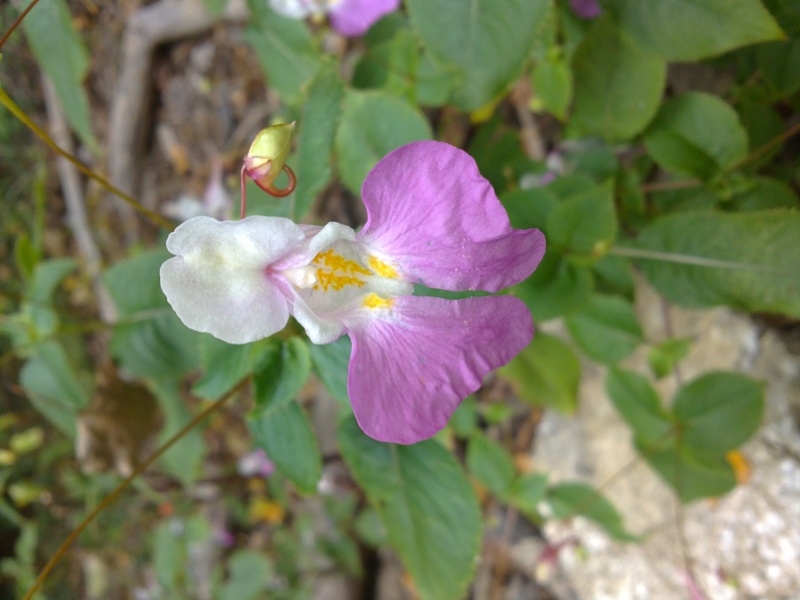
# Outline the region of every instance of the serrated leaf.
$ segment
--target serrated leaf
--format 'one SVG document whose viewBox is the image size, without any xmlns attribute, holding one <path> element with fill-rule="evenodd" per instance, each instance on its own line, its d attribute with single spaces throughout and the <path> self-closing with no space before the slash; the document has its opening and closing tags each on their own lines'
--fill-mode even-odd
<svg viewBox="0 0 800 600">
<path fill-rule="evenodd" d="M 511 380 L 522 399 L 536 405 L 551 407 L 566 413 L 573 413 L 577 404 L 577 394 L 580 377 L 580 363 L 571 348 L 564 342 L 557 338 L 538 331 L 532 342 L 509 363 L 498 370 L 501 374 Z"/>
<path fill-rule="evenodd" d="M 398 98 L 379 92 L 366 92 L 350 91 L 345 96 L 342 115 L 335 142 L 339 169 L 342 180 L 354 193 L 359 194 L 364 178 L 377 162 L 392 150 L 413 141 L 430 139 L 431 132 L 427 121 L 419 111 Z"/>
<path fill-rule="evenodd" d="M 628 301 L 618 296 L 595 294 L 583 310 L 566 316 L 565 323 L 575 343 L 592 359 L 604 364 L 614 364 L 629 355 L 644 339 L 642 331 L 632 307 Z"/>
<path fill-rule="evenodd" d="M 309 494 L 314 493 L 321 475 L 322 462 L 320 453 L 313 430 L 303 409 L 295 401 L 288 401 L 274 406 L 248 419 L 248 424 L 256 445 L 263 448 L 269 458 L 283 475 L 293 482 L 302 493 Z"/>
<path fill-rule="evenodd" d="M 622 518 L 614 507 L 598 490 L 587 484 L 575 482 L 556 484 L 547 490 L 546 497 L 555 517 L 561 519 L 571 518 L 575 516 L 582 516 L 593 521 L 605 529 L 608 534 L 619 541 L 634 541 L 638 538 L 626 531 Z"/>
<path fill-rule="evenodd" d="M 800 240 L 800 212 L 787 210 L 773 210 L 734 214 L 711 212 L 678 214 L 659 219 L 641 233 L 637 244 L 645 250 L 673 254 L 675 260 L 698 260 L 712 266 L 703 266 L 658 260 L 647 260 L 640 263 L 648 280 L 658 291 L 676 304 L 694 308 L 727 305 L 746 311 L 776 313 L 795 317 L 800 316 Z"/>
<path fill-rule="evenodd" d="M 518 77 L 533 45 L 537 24 L 548 8 L 548 0 L 474 0 L 470 2 L 454 2 L 450 0 L 407 0 L 406 4 L 412 25 L 428 50 L 442 65 L 455 67 L 461 76 L 460 83 L 452 95 L 453 102 L 464 111 L 475 111 L 505 91 L 506 87 Z"/>
<path fill-rule="evenodd" d="M 314 43 L 303 21 L 284 17 L 272 11 L 264 0 L 247 0 L 251 16 L 243 36 L 253 48 L 270 85 L 286 103 L 292 105 L 298 104 L 304 99 L 303 88 L 314 76 L 321 64 L 321 55 Z"/>
<path fill-rule="evenodd" d="M 579 46 L 573 58 L 573 74 L 575 82 L 575 100 L 573 110 L 573 121 L 585 132 L 598 135 L 610 141 L 629 139 L 643 130 L 656 113 L 661 99 L 666 78 L 666 63 L 662 58 L 640 47 L 626 35 L 618 30 L 610 18 L 604 17 L 595 24 Z"/>
<path fill-rule="evenodd" d="M 379 443 L 365 436 L 351 417 L 339 424 L 338 438 L 343 457 L 380 517 L 388 532 L 389 544 L 399 555 L 413 581 L 415 590 L 423 600 L 451 600 L 462 596 L 472 575 L 475 559 L 479 552 L 481 529 L 478 503 L 470 484 L 454 457 L 435 441 L 429 440 L 411 446 L 403 446 Z"/>
<path fill-rule="evenodd" d="M 715 56 L 736 48 L 764 41 L 781 39 L 783 33 L 771 15 L 758 0 L 653 0 L 609 0 L 603 4 L 610 12 L 621 28 L 643 46 L 658 54 L 668 61 L 692 61 Z"/>
<path fill-rule="evenodd" d="M 93 149 L 97 147 L 97 143 L 92 132 L 88 98 L 83 83 L 89 69 L 89 57 L 87 49 L 73 27 L 71 14 L 65 0 L 50 0 L 37 5 L 21 23 L 32 50 L 42 68 L 52 81 L 68 122 L 72 128 L 86 145 Z"/>
<path fill-rule="evenodd" d="M 728 104 L 714 96 L 702 93 L 686 93 L 665 102 L 645 134 L 645 144 L 650 155 L 661 167 L 672 172 L 708 180 L 735 164 L 746 156 L 748 148 L 747 134 L 736 113 Z"/>
<path fill-rule="evenodd" d="M 739 447 L 753 435 L 760 425 L 764 407 L 763 388 L 761 384 L 741 374 L 724 372 L 716 372 L 704 374 L 679 390 L 675 397 L 673 411 L 681 427 L 682 442 L 693 451 L 700 453 L 722 455 Z"/>
<path fill-rule="evenodd" d="M 304 104 L 299 124 L 297 160 L 296 169 L 297 183 L 293 196 L 293 212 L 296 220 L 302 220 L 311 208 L 318 193 L 325 187 L 332 175 L 332 156 L 335 133 L 341 109 L 344 88 L 333 63 L 327 62 L 321 69 L 309 86 L 308 98 Z"/>
<path fill-rule="evenodd" d="M 467 448 L 467 466 L 470 473 L 475 477 L 492 493 L 503 499 L 507 494 L 515 476 L 515 469 L 513 461 L 509 453 L 483 433 L 476 431 L 471 435 Z"/>
<path fill-rule="evenodd" d="M 288 340 L 279 342 L 275 339 L 272 344 L 265 345 L 262 355 L 256 359 L 256 365 L 254 369 L 254 400 L 256 405 L 255 414 L 264 414 L 281 408 L 290 403 L 296 397 L 308 378 L 311 367 L 311 359 L 307 344 L 300 337 L 293 337 Z"/>
<path fill-rule="evenodd" d="M 668 414 L 662 406 L 660 398 L 646 378 L 635 373 L 612 367 L 608 374 L 605 385 L 608 395 L 616 409 L 632 429 L 636 438 L 649 445 L 662 445 L 668 442 L 673 428 L 673 424 Z"/>
</svg>

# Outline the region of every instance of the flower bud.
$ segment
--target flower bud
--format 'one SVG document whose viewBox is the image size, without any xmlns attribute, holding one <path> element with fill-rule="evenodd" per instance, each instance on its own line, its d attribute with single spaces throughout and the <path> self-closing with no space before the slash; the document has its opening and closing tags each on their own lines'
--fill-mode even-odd
<svg viewBox="0 0 800 600">
<path fill-rule="evenodd" d="M 291 149 L 291 142 L 295 126 L 295 122 L 288 124 L 281 124 L 268 127 L 260 131 L 253 142 L 244 160 L 246 174 L 254 180 L 262 189 L 269 190 L 273 182 L 284 167 Z"/>
</svg>

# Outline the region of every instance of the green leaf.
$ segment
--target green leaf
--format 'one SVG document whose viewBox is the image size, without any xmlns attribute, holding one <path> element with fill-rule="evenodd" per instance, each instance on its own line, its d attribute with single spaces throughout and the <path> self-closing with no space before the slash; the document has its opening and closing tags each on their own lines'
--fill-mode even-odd
<svg viewBox="0 0 800 600">
<path fill-rule="evenodd" d="M 450 0 L 407 0 L 406 4 L 412 25 L 433 57 L 445 66 L 454 66 L 461 75 L 460 84 L 452 95 L 453 102 L 460 108 L 467 111 L 479 109 L 497 96 L 504 93 L 508 85 L 518 77 L 533 45 L 537 23 L 548 8 L 548 0 L 473 0 L 469 2 L 454 2 Z"/>
<path fill-rule="evenodd" d="M 732 197 L 724 207 L 736 212 L 757 211 L 779 208 L 800 208 L 797 195 L 787 183 L 779 180 L 766 177 L 756 177 L 747 189 Z"/>
<path fill-rule="evenodd" d="M 531 343 L 509 363 L 498 370 L 501 374 L 511 380 L 522 399 L 535 405 L 551 407 L 565 413 L 572 413 L 576 409 L 578 388 L 580 377 L 580 363 L 569 345 L 557 338 L 539 331 Z"/>
<path fill-rule="evenodd" d="M 591 296 L 594 284 L 590 268 L 568 261 L 550 246 L 543 259 L 531 277 L 511 289 L 512 293 L 524 301 L 530 310 L 534 321 L 541 322 L 578 310 L 587 304 Z"/>
<path fill-rule="evenodd" d="M 389 544 L 399 555 L 413 580 L 415 589 L 423 600 L 449 600 L 462 597 L 471 578 L 481 539 L 479 505 L 469 482 L 453 456 L 433 439 L 409 446 L 383 444 L 370 439 L 360 431 L 354 419 L 348 418 L 339 425 L 338 438 L 343 457 L 380 517 L 388 532 Z"/>
<path fill-rule="evenodd" d="M 570 334 L 577 345 L 592 359 L 604 364 L 614 364 L 629 355 L 644 339 L 642 331 L 632 307 L 628 301 L 618 296 L 594 294 L 586 309 L 566 316 L 565 321 Z"/>
<path fill-rule="evenodd" d="M 559 201 L 556 195 L 544 187 L 536 187 L 524 190 L 516 190 L 503 194 L 500 199 L 508 214 L 512 227 L 520 229 L 531 228 L 542 228 L 549 214 Z"/>
<path fill-rule="evenodd" d="M 760 425 L 764 409 L 763 386 L 757 382 L 743 375 L 724 372 L 715 372 L 703 375 L 679 390 L 674 399 L 674 412 L 682 429 L 682 442 L 694 451 L 701 453 L 721 455 L 739 447 L 753 435 Z"/>
<path fill-rule="evenodd" d="M 29 279 L 32 277 L 34 270 L 41 258 L 41 249 L 34 246 L 30 236 L 25 232 L 18 236 L 14 245 L 14 256 L 17 267 L 25 279 Z"/>
<path fill-rule="evenodd" d="M 541 473 L 531 473 L 520 476 L 514 480 L 509 491 L 509 498 L 510 502 L 530 518 L 539 518 L 538 509 L 539 504 L 544 500 L 547 487 L 548 475 Z"/>
<path fill-rule="evenodd" d="M 200 348 L 201 362 L 205 373 L 195 384 L 191 390 L 194 395 L 211 400 L 216 400 L 220 398 L 249 373 L 251 349 L 251 345 L 232 345 L 217 339 L 210 335 L 201 337 Z"/>
<path fill-rule="evenodd" d="M 549 213 L 545 229 L 549 243 L 559 248 L 567 249 L 570 253 L 589 257 L 604 253 L 616 236 L 617 224 L 611 185 L 595 185 L 584 191 L 571 195 L 556 206 Z"/>
<path fill-rule="evenodd" d="M 663 445 L 670 440 L 670 433 L 673 429 L 673 424 L 668 414 L 662 406 L 660 398 L 646 378 L 635 373 L 613 367 L 609 372 L 605 385 L 607 393 L 616 409 L 629 425 L 633 431 L 636 438 L 644 443 L 652 445 Z"/>
<path fill-rule="evenodd" d="M 129 374 L 145 378 L 179 377 L 197 369 L 199 365 L 198 345 L 203 335 L 189 329 L 173 314 L 162 314 L 157 317 L 135 322 L 118 324 L 114 329 L 110 346 L 111 353 L 121 369 Z"/>
<path fill-rule="evenodd" d="M 559 519 L 565 519 L 577 516 L 582 516 L 593 521 L 605 529 L 608 534 L 619 541 L 634 541 L 638 538 L 626 531 L 621 517 L 614 507 L 600 492 L 590 485 L 576 482 L 556 484 L 547 490 L 546 497 L 555 517 Z"/>
<path fill-rule="evenodd" d="M 345 96 L 342 115 L 335 141 L 339 171 L 343 182 L 356 194 L 360 193 L 361 186 L 365 177 L 378 161 L 391 151 L 415 140 L 430 139 L 431 132 L 427 121 L 419 111 L 398 98 L 379 92 L 369 92 L 349 91 Z"/>
<path fill-rule="evenodd" d="M 414 91 L 413 87 L 419 56 L 419 48 L 415 37 L 411 31 L 401 27 L 395 33 L 393 37 L 369 46 L 366 52 L 357 65 L 353 77 L 353 87 L 364 89 L 382 89 L 397 97 L 404 97 L 413 102 L 414 98 Z"/>
<path fill-rule="evenodd" d="M 708 180 L 746 157 L 748 147 L 747 134 L 736 113 L 728 104 L 716 97 L 702 93 L 686 93 L 666 101 L 645 134 L 645 144 L 650 155 L 661 167 L 672 172 Z"/>
<path fill-rule="evenodd" d="M 238 550 L 230 558 L 228 562 L 228 578 L 215 597 L 218 600 L 256 600 L 266 593 L 268 584 L 273 572 L 273 566 L 269 559 L 260 551 L 248 550 Z"/>
<path fill-rule="evenodd" d="M 314 76 L 321 64 L 321 56 L 314 44 L 308 30 L 302 21 L 284 17 L 271 10 L 264 0 L 248 0 L 250 19 L 244 33 L 245 40 L 252 46 L 269 82 L 270 87 L 276 91 L 287 104 L 294 105 L 300 104 L 304 98 L 303 88 Z"/>
<path fill-rule="evenodd" d="M 515 476 L 515 469 L 513 461 L 509 453 L 498 444 L 479 431 L 475 431 L 471 436 L 467 448 L 467 466 L 470 473 L 474 476 L 492 493 L 497 497 L 504 498 L 507 494 Z"/>
<path fill-rule="evenodd" d="M 769 10 L 786 34 L 791 36 L 795 36 L 800 33 L 800 5 L 794 0 L 764 0 L 764 4 Z"/>
<path fill-rule="evenodd" d="M 256 445 L 263 449 L 281 473 L 296 485 L 299 491 L 306 494 L 314 494 L 321 475 L 322 464 L 321 457 L 314 433 L 304 411 L 296 402 L 289 401 L 275 406 L 261 413 L 257 413 L 247 420 Z"/>
<path fill-rule="evenodd" d="M 669 61 L 692 61 L 712 57 L 736 48 L 764 41 L 782 39 L 783 33 L 770 14 L 758 0 L 634 0 L 608 0 L 604 4 L 622 29 L 641 44 Z"/>
<path fill-rule="evenodd" d="M 707 212 L 701 213 L 683 213 L 659 219 L 642 232 L 638 241 L 640 246 L 650 251 L 670 253 L 680 260 L 724 261 L 721 266 L 702 266 L 657 260 L 642 261 L 641 265 L 647 278 L 657 291 L 679 305 L 695 308 L 726 305 L 746 311 L 774 313 L 800 317 L 800 282 L 797 275 L 800 271 L 800 212 L 785 210 L 772 210 L 739 214 Z"/>
<path fill-rule="evenodd" d="M 186 485 L 193 483 L 200 474 L 206 448 L 201 428 L 195 426 L 161 457 L 160 461 L 166 470 Z M 164 416 L 164 425 L 160 433 L 158 444 L 162 444 L 176 433 L 190 421 L 193 417 L 182 398 L 178 381 L 160 379 L 153 382 L 152 388 Z"/>
<path fill-rule="evenodd" d="M 72 128 L 86 145 L 93 149 L 97 148 L 97 143 L 92 132 L 88 98 L 83 83 L 89 69 L 89 58 L 88 51 L 72 25 L 72 18 L 65 0 L 50 0 L 37 5 L 21 23 L 33 52 L 44 71 L 52 81 L 68 122 Z"/>
<path fill-rule="evenodd" d="M 31 402 L 38 411 L 66 434 L 74 437 L 77 413 L 89 405 L 89 393 L 81 384 L 69 362 L 66 352 L 60 344 L 54 341 L 47 341 L 37 345 L 34 356 L 24 364 L 20 373 L 20 383 Z"/>
<path fill-rule="evenodd" d="M 332 176 L 331 156 L 333 151 L 334 137 L 340 113 L 344 89 L 333 62 L 326 62 L 309 86 L 308 98 L 303 107 L 299 125 L 296 173 L 297 183 L 293 198 L 294 205 L 293 212 L 296 219 L 300 220 L 305 217 L 319 192 L 321 192 Z"/>
<path fill-rule="evenodd" d="M 736 478 L 732 467 L 723 457 L 715 455 L 708 456 L 696 453 L 684 445 L 673 446 L 665 449 L 656 449 L 637 442 L 637 450 L 665 482 L 676 492 L 683 503 L 688 503 L 696 499 L 721 496 L 736 487 Z"/>
<path fill-rule="evenodd" d="M 305 383 L 310 373 L 311 361 L 308 345 L 300 337 L 294 337 L 288 340 L 280 342 L 274 340 L 264 348 L 263 354 L 258 358 L 254 373 L 254 399 L 256 406 L 255 411 L 257 415 L 271 412 L 291 403 Z"/>
<path fill-rule="evenodd" d="M 785 98 L 800 90 L 800 39 L 792 39 L 784 41 L 760 45 L 757 50 L 758 68 L 774 95 L 775 99 Z"/>
<path fill-rule="evenodd" d="M 674 371 L 676 365 L 687 356 L 691 346 L 691 338 L 670 338 L 651 348 L 648 354 L 648 362 L 651 370 L 656 378 L 662 378 Z"/>
<path fill-rule="evenodd" d="M 599 135 L 608 140 L 628 140 L 643 130 L 656 113 L 661 99 L 666 78 L 666 62 L 658 56 L 638 46 L 626 35 L 618 30 L 609 18 L 601 18 L 592 28 L 578 48 L 573 59 L 573 67 L 575 83 L 575 99 L 573 111 L 573 121 L 586 133 Z"/>
<path fill-rule="evenodd" d="M 338 340 L 330 344 L 321 345 L 311 344 L 309 348 L 314 370 L 330 394 L 343 405 L 349 406 L 349 401 L 347 377 L 352 344 L 348 336 L 343 336 Z"/>
<path fill-rule="evenodd" d="M 147 251 L 117 263 L 106 271 L 103 276 L 104 282 L 112 296 L 120 317 L 126 317 L 138 312 L 168 306 L 166 298 L 160 289 L 159 267 L 172 255 L 164 249 Z"/>
<path fill-rule="evenodd" d="M 573 93 L 572 72 L 569 66 L 561 55 L 557 54 L 549 56 L 535 65 L 532 75 L 532 81 L 535 98 L 536 108 L 548 111 L 563 121 L 567 116 L 567 110 L 571 102 Z"/>
<path fill-rule="evenodd" d="M 470 436 L 476 429 L 478 413 L 478 407 L 476 399 L 472 394 L 462 401 L 453 414 L 448 424 L 453 430 L 456 436 L 466 438 Z"/>
</svg>

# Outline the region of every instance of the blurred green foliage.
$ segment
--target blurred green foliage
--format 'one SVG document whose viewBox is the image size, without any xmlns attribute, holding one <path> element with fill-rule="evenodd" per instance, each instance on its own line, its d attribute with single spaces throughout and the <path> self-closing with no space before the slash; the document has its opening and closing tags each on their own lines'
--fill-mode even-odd
<svg viewBox="0 0 800 600">
<path fill-rule="evenodd" d="M 252 0 L 243 38 L 256 55 L 270 90 L 280 98 L 279 119 L 299 119 L 296 153 L 289 160 L 299 179 L 290 201 L 259 210 L 305 220 L 313 217 L 316 199 L 335 181 L 357 197 L 364 177 L 384 154 L 414 139 L 457 139 L 468 149 L 506 207 L 514 227 L 538 227 L 547 235 L 548 252 L 535 274 L 509 291 L 527 303 L 537 323 L 563 317 L 570 340 L 542 334 L 499 374 L 527 405 L 572 413 L 577 409 L 582 358 L 608 366 L 607 394 L 633 434 L 636 450 L 683 502 L 725 494 L 737 484 L 727 454 L 749 440 L 762 420 L 763 386 L 737 373 L 710 372 L 682 386 L 669 404 L 661 399 L 646 376 L 618 366 L 638 348 L 647 346 L 654 377 L 668 377 L 690 350 L 690 339 L 649 339 L 636 318 L 634 268 L 668 301 L 695 309 L 723 305 L 750 312 L 800 317 L 800 226 L 797 149 L 778 136 L 796 123 L 800 102 L 800 16 L 793 0 L 601 0 L 603 15 L 594 21 L 577 18 L 565 0 L 406 0 L 402 10 L 379 21 L 363 39 L 335 48 L 326 25 L 281 18 L 262 0 Z M 165 251 L 132 249 L 102 275 L 119 315 L 110 332 L 109 352 L 123 377 L 141 383 L 163 412 L 162 440 L 184 425 L 203 402 L 220 399 L 246 377 L 253 380 L 242 433 L 273 462 L 277 473 L 226 499 L 231 527 L 267 529 L 270 540 L 263 553 L 234 545 L 209 576 L 215 599 L 310 598 L 314 573 L 307 543 L 346 572 L 360 575 L 364 555 L 376 546 L 391 546 L 400 557 L 420 598 L 434 600 L 462 597 L 472 577 L 483 526 L 478 492 L 516 509 L 534 523 L 583 515 L 620 540 L 637 540 L 601 492 L 581 482 L 549 483 L 547 474 L 527 469 L 494 432 L 508 426 L 513 412 L 504 400 L 469 398 L 440 437 L 411 446 L 384 445 L 362 435 L 349 412 L 346 381 L 349 341 L 314 347 L 292 330 L 249 346 L 231 346 L 183 327 L 160 292 L 158 271 Z M 21 393 L 55 429 L 43 436 L 66 457 L 83 413 L 101 386 L 82 337 L 71 327 L 82 318 L 63 301 L 71 279 L 82 277 L 74 258 L 45 256 L 42 238 L 46 210 L 42 182 L 25 180 L 35 209 L 24 234 L 4 219 L 5 236 L 14 238 L 16 301 L 5 300 L 0 329 L 9 355 L 19 360 Z M 1 562 L 2 573 L 24 591 L 52 547 L 43 541 L 47 499 L 60 493 L 89 510 L 94 495 L 109 491 L 111 480 L 74 473 L 53 482 L 41 429 L 8 422 L 0 428 L 0 532 L 15 531 L 17 556 Z M 42 2 L 25 21 L 25 34 L 41 69 L 51 77 L 75 133 L 88 150 L 97 151 L 85 80 L 91 67 L 86 39 L 75 30 L 66 1 Z M 136 490 L 142 504 L 177 508 L 176 514 L 135 516 L 149 534 L 148 551 L 162 597 L 193 597 L 197 580 L 188 570 L 195 549 L 219 545 L 219 523 L 143 479 Z M 337 450 L 359 488 L 323 499 L 328 532 L 320 538 L 300 499 L 326 490 L 322 456 L 302 390 L 314 376 L 338 402 Z M 158 465 L 182 492 L 204 478 L 204 458 L 214 451 L 202 429 L 194 429 Z M 670 74 L 675 62 L 725 76 L 716 89 L 680 89 Z M 524 113 L 553 129 L 546 157 L 526 154 Z M 0 111 L 0 140 L 4 145 L 19 127 Z M 8 169 L 0 168 L 2 186 L 11 187 Z M 452 123 L 468 124 L 464 135 L 453 134 Z M 223 3 L 207 0 L 208 9 L 218 15 Z"/>
</svg>

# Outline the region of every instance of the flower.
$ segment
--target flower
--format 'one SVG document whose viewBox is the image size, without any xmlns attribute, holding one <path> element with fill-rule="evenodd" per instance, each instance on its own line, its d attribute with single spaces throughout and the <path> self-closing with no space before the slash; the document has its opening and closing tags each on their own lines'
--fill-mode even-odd
<svg viewBox="0 0 800 600">
<path fill-rule="evenodd" d="M 577 16 L 583 19 L 594 19 L 600 16 L 602 9 L 597 0 L 570 0 L 570 7 Z"/>
<path fill-rule="evenodd" d="M 302 19 L 312 15 L 320 15 L 327 14 L 333 27 L 341 34 L 347 37 L 358 37 L 367 32 L 372 25 L 384 16 L 398 9 L 401 0 L 269 0 L 270 7 L 277 13 L 290 18 Z"/>
<path fill-rule="evenodd" d="M 320 227 L 296 224 L 285 218 L 254 216 L 234 222 L 199 216 L 180 225 L 167 239 L 167 248 L 175 255 L 161 267 L 161 287 L 180 319 L 191 329 L 208 332 L 229 343 L 247 343 L 272 335 L 286 326 L 290 313 L 304 327 L 311 342 L 324 345 L 347 333 L 353 341 L 347 385 L 354 413 L 363 431 L 380 442 L 413 443 L 429 437 L 442 429 L 462 399 L 479 388 L 485 375 L 509 361 L 529 343 L 534 333 L 530 314 L 523 302 L 511 296 L 487 296 L 453 300 L 412 295 L 414 283 L 445 290 L 482 290 L 494 292 L 527 278 L 540 262 L 546 246 L 543 234 L 535 229 L 515 231 L 488 181 L 481 176 L 473 159 L 467 153 L 442 142 L 422 141 L 406 145 L 385 156 L 366 177 L 361 191 L 369 219 L 359 233 L 337 222 Z"/>
</svg>

